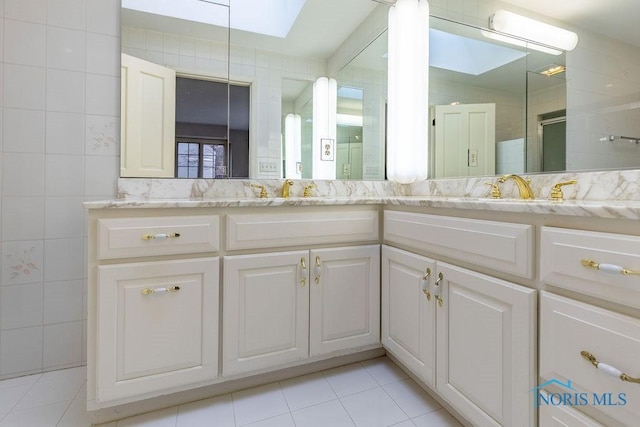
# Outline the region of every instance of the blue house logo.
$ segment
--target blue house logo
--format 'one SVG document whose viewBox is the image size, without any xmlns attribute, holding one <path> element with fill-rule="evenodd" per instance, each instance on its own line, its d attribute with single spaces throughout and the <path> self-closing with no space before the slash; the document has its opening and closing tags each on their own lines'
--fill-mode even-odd
<svg viewBox="0 0 640 427">
<path fill-rule="evenodd" d="M 571 380 L 564 382 L 554 378 L 530 390 L 534 393 L 534 407 L 545 406 L 586 406 L 590 405 L 599 406 L 623 406 L 627 404 L 626 393 L 594 393 L 580 392 L 573 387 Z M 557 392 L 542 391 L 544 388 L 553 384 L 562 391 Z"/>
</svg>

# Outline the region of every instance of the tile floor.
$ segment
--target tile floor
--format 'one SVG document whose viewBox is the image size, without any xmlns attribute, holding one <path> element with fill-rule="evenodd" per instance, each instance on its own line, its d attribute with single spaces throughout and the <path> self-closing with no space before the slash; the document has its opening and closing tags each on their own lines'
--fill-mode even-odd
<svg viewBox="0 0 640 427">
<path fill-rule="evenodd" d="M 234 427 L 238 426 L 269 427 L 307 426 L 326 427 L 357 426 L 368 427 L 385 426 L 408 427 L 457 427 L 461 425 L 402 371 L 386 357 L 374 359 L 208 399 L 129 418 L 103 425 L 106 427 Z M 84 410 L 86 397 L 85 367 L 64 370 L 0 381 L 0 427 L 88 427 L 90 423 Z"/>
</svg>

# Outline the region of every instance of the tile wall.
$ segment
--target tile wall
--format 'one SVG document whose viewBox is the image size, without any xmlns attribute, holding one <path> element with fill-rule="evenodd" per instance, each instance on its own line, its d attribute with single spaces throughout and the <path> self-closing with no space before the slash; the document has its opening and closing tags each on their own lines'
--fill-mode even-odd
<svg viewBox="0 0 640 427">
<path fill-rule="evenodd" d="M 86 277 L 85 260 L 86 234 L 81 203 L 86 200 L 110 198 L 116 194 L 119 156 L 119 63 L 115 53 L 120 45 L 119 0 L 5 0 L 0 2 L 0 32 L 2 39 L 0 53 L 1 109 L 0 177 L 0 243 L 1 247 L 0 304 L 0 379 L 31 373 L 79 365 L 85 361 L 86 307 L 84 303 Z"/>
</svg>

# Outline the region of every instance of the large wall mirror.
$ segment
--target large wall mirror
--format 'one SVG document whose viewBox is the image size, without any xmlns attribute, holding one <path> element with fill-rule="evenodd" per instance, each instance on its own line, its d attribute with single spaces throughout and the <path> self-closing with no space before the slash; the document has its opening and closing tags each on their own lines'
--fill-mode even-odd
<svg viewBox="0 0 640 427">
<path fill-rule="evenodd" d="M 239 109 L 217 121 L 176 125 L 199 137 L 186 146 L 186 165 L 196 164 L 205 177 L 314 178 L 313 157 L 319 155 L 312 147 L 313 123 L 313 84 L 320 75 L 337 80 L 337 113 L 334 152 L 336 179 L 385 179 L 386 48 L 386 13 L 389 6 L 370 0 L 308 0 L 300 3 L 298 13 L 286 37 L 260 35 L 252 31 L 194 23 L 163 17 L 150 19 L 148 14 L 123 8 L 123 53 L 174 68 L 180 77 L 234 83 L 243 100 Z M 431 16 L 430 118 L 430 176 L 436 178 L 500 174 L 640 168 L 640 145 L 632 139 L 640 137 L 640 78 L 634 67 L 640 62 L 640 46 L 613 40 L 582 29 L 577 50 L 554 55 L 533 49 L 531 45 L 495 40 L 485 29 Z M 287 151 L 286 140 L 296 138 L 300 143 L 298 151 Z M 217 136 L 201 136 L 201 129 L 217 130 Z M 227 24 L 235 14 L 233 7 L 227 9 Z M 215 147 L 226 144 L 223 153 Z"/>
</svg>

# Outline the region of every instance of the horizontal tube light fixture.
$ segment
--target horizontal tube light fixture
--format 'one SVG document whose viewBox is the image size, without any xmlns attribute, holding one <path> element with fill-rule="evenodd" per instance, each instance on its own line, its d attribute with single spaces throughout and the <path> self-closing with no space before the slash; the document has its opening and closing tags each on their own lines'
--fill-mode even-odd
<svg viewBox="0 0 640 427">
<path fill-rule="evenodd" d="M 571 51 L 576 47 L 578 40 L 577 34 L 571 31 L 542 22 L 504 10 L 498 10 L 490 19 L 489 24 L 490 28 L 498 32 L 534 42 L 542 45 L 566 51 Z"/>
</svg>

